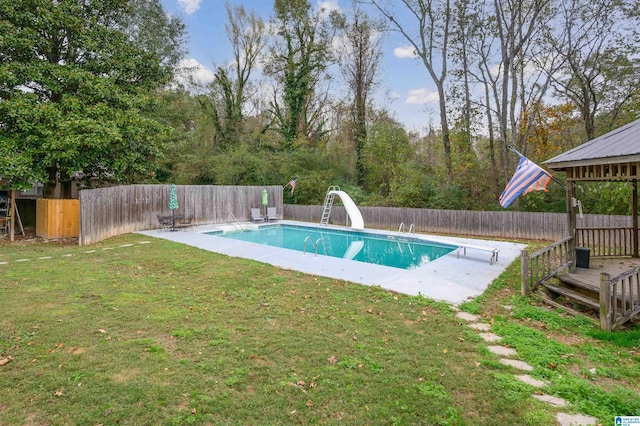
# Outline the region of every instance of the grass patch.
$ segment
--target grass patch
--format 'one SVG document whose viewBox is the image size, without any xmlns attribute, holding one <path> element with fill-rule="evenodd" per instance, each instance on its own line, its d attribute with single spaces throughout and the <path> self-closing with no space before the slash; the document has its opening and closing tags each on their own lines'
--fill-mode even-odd
<svg viewBox="0 0 640 426">
<path fill-rule="evenodd" d="M 508 367 L 501 366 L 466 325 L 456 320 L 449 306 L 424 298 L 395 294 L 376 288 L 284 270 L 249 260 L 235 259 L 162 240 L 139 244 L 149 238 L 127 234 L 87 248 L 44 244 L 2 246 L 2 282 L 3 314 L 0 318 L 0 359 L 12 356 L 12 361 L 0 368 L 0 424 L 249 424 L 416 424 L 461 425 L 508 424 L 551 425 L 555 410 L 531 398 L 532 389 L 514 379 Z M 528 319 L 527 303 L 511 298 L 517 290 L 517 267 L 511 267 L 481 298 L 464 306 L 488 316 L 497 332 L 537 369 L 537 376 L 551 378 L 553 391 L 561 396 L 580 389 L 571 403 L 589 410 L 598 400 L 604 407 L 594 411 L 605 420 L 613 409 L 633 410 L 636 403 L 629 391 L 631 378 L 638 378 L 630 352 L 611 355 L 610 343 L 593 340 L 576 345 L 562 344 L 523 322 L 543 323 L 549 318 Z M 514 303 L 514 316 L 486 315 L 494 304 Z M 585 377 L 592 364 L 608 376 Z M 624 368 L 604 370 L 604 364 L 619 362 Z M 584 336 L 592 331 L 572 323 Z M 575 375 L 576 381 L 560 380 Z M 559 316 L 557 331 L 563 333 Z"/>
</svg>

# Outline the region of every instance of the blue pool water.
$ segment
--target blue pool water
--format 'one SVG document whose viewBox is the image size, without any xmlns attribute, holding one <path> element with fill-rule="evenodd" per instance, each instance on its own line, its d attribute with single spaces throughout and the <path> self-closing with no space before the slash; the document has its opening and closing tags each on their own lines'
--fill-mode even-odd
<svg viewBox="0 0 640 426">
<path fill-rule="evenodd" d="M 293 225 L 276 224 L 278 225 L 264 225 L 256 229 L 247 229 L 222 233 L 213 231 L 212 235 L 283 248 L 304 251 L 313 255 L 316 250 L 315 246 L 317 242 L 317 253 L 346 259 L 404 269 L 414 269 L 449 253 L 458 248 L 457 246 L 425 241 L 415 238 L 400 236 L 387 236 L 359 231 L 341 230 Z"/>
</svg>

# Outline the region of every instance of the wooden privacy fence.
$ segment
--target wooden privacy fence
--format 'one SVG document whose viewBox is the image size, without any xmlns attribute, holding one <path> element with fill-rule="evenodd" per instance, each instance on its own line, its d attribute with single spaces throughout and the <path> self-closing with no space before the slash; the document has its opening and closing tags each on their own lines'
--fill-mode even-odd
<svg viewBox="0 0 640 426">
<path fill-rule="evenodd" d="M 426 233 L 466 235 L 476 237 L 556 241 L 567 237 L 566 213 L 539 213 L 504 211 L 471 211 L 361 206 L 360 210 L 367 228 L 398 230 L 402 222 L 408 230 L 413 223 L 416 232 Z M 157 215 L 168 215 L 169 185 L 130 185 L 80 191 L 80 245 L 91 244 L 119 234 L 159 228 Z M 216 223 L 228 223 L 237 220 L 244 221 L 249 219 L 251 207 L 262 207 L 262 190 L 267 188 L 270 206 L 275 206 L 280 217 L 285 219 L 319 223 L 322 215 L 323 205 L 283 205 L 283 192 L 281 186 L 203 186 L 189 185 L 176 187 L 180 207 L 177 212 L 192 220 L 193 225 Z M 592 257 L 611 252 L 606 248 L 619 241 L 630 241 L 629 231 L 624 229 L 617 233 L 608 230 L 615 228 L 631 228 L 631 218 L 627 216 L 587 215 L 578 220 L 577 245 L 591 248 Z M 348 217 L 343 206 L 334 204 L 331 216 L 331 223 L 345 225 Z"/>
<path fill-rule="evenodd" d="M 417 232 L 428 233 L 466 235 L 476 237 L 484 237 L 531 240 L 557 241 L 568 236 L 566 213 L 523 212 L 503 211 L 471 211 L 359 206 L 366 228 L 372 228 L 397 230 L 402 223 L 408 230 L 413 223 Z M 577 230 L 579 247 L 584 241 L 585 247 L 591 247 L 593 256 L 610 251 L 605 247 L 628 237 L 614 231 L 618 227 L 631 227 L 631 216 L 584 215 L 583 219 L 578 219 Z M 320 223 L 323 206 L 284 205 L 284 215 L 286 219 Z M 344 206 L 334 205 L 331 215 L 331 220 L 333 224 L 345 225 L 347 221 Z M 590 232 L 591 228 L 603 230 L 598 237 L 581 237 L 581 231 Z"/>
<path fill-rule="evenodd" d="M 171 215 L 168 205 L 170 185 L 131 185 L 85 190 L 80 191 L 80 232 L 79 245 L 91 244 L 113 236 L 132 232 L 159 228 L 157 215 Z M 192 219 L 192 224 L 226 223 L 249 220 L 251 207 L 263 208 L 262 201 L 262 189 L 267 189 L 269 206 L 276 206 L 277 214 L 282 218 L 283 204 L 283 192 L 281 186 L 216 186 L 177 185 L 176 189 L 179 207 L 176 213 Z"/>
<path fill-rule="evenodd" d="M 539 240 L 555 240 L 567 236 L 566 217 L 565 213 L 530 213 L 506 211 L 470 211 L 383 207 L 373 207 L 363 206 L 359 208 L 363 216 L 365 227 L 373 228 L 397 230 L 402 222 L 408 230 L 413 223 L 417 232 L 428 233 L 466 235 L 480 237 L 488 237 Z M 284 205 L 285 218 L 295 220 L 314 222 L 319 222 L 322 214 L 322 206 L 312 206 Z M 332 223 L 344 225 L 346 221 L 346 213 L 343 206 L 334 205 L 331 215 Z"/>
</svg>

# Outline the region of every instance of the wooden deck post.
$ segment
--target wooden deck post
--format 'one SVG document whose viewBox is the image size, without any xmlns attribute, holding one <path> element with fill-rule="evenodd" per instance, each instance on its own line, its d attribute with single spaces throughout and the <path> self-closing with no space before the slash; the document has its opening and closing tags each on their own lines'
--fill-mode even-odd
<svg viewBox="0 0 640 426">
<path fill-rule="evenodd" d="M 611 331 L 612 327 L 612 320 L 611 289 L 611 276 L 607 273 L 601 273 L 600 278 L 600 290 L 599 294 L 600 300 L 599 315 L 601 328 L 606 331 Z"/>
<path fill-rule="evenodd" d="M 527 248 L 524 248 L 521 253 L 521 296 L 528 296 L 529 292 L 528 264 L 529 260 L 529 254 Z"/>
<path fill-rule="evenodd" d="M 10 241 L 13 242 L 15 241 L 15 227 L 16 205 L 16 196 L 17 194 L 15 190 L 11 190 L 11 195 L 10 193 L 11 198 L 9 207 L 10 221 Z"/>
<path fill-rule="evenodd" d="M 569 273 L 574 273 L 576 269 L 576 257 L 575 250 L 577 242 L 576 227 L 576 219 L 575 208 L 573 205 L 572 201 L 575 197 L 576 193 L 575 189 L 576 185 L 574 181 L 567 179 L 566 194 L 567 222 L 568 234 L 573 238 L 569 241 L 567 257 L 572 262 L 569 268 Z M 567 172 L 567 178 L 571 174 L 569 170 Z"/>
<path fill-rule="evenodd" d="M 639 257 L 638 230 L 638 190 L 637 179 L 633 179 L 632 209 L 633 237 L 632 235 L 633 252 L 632 257 L 637 258 Z"/>
</svg>

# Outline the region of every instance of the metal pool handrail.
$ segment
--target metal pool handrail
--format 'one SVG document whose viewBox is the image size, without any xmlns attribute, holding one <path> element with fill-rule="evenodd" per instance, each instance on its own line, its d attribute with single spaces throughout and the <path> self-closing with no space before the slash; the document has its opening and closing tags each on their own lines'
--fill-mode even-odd
<svg viewBox="0 0 640 426">
<path fill-rule="evenodd" d="M 409 234 L 415 234 L 415 225 L 416 224 L 412 223 L 411 224 L 408 231 L 406 232 Z M 398 233 L 402 233 L 404 231 L 405 225 L 402 221 L 399 227 L 398 232 Z"/>
<path fill-rule="evenodd" d="M 229 213 L 234 220 L 235 221 L 230 221 L 230 225 L 231 223 L 236 229 L 236 227 L 241 230 L 243 229 L 242 226 L 239 221 L 233 214 L 234 213 L 230 212 Z"/>
<path fill-rule="evenodd" d="M 306 253 L 306 249 L 307 241 L 311 241 L 311 243 L 314 248 L 315 252 L 315 256 L 317 256 L 318 252 L 318 246 L 321 241 L 326 255 L 327 251 L 326 246 L 324 240 L 320 238 L 314 243 L 311 237 L 307 236 L 304 241 L 303 251 L 303 255 L 307 254 Z"/>
</svg>

